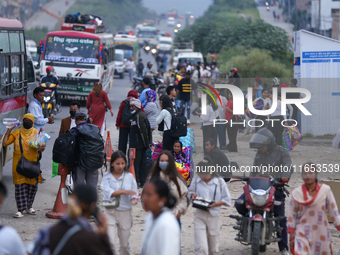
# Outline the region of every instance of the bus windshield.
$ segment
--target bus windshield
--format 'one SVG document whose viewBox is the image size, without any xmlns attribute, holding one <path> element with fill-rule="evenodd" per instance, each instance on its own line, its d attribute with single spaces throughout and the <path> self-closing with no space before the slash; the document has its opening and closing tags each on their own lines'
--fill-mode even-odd
<svg viewBox="0 0 340 255">
<path fill-rule="evenodd" d="M 139 31 L 138 33 L 138 37 L 143 38 L 153 38 L 155 37 L 155 33 L 152 31 Z"/>
<path fill-rule="evenodd" d="M 115 56 L 115 61 L 124 61 L 124 56 L 125 55 L 121 54 L 116 53 Z"/>
<path fill-rule="evenodd" d="M 179 60 L 183 63 L 185 63 L 185 61 L 189 61 L 191 65 L 192 64 L 199 62 L 202 62 L 202 59 L 200 58 L 180 58 Z"/>
<path fill-rule="evenodd" d="M 37 52 L 30 51 L 31 56 L 33 61 L 38 61 L 39 60 L 39 56 Z"/>
<path fill-rule="evenodd" d="M 47 36 L 47 43 L 44 56 L 45 60 L 59 61 L 66 62 L 73 62 L 97 64 L 99 63 L 99 46 L 100 42 L 99 39 L 92 39 L 71 37 L 67 37 L 55 35 L 56 36 Z"/>
</svg>

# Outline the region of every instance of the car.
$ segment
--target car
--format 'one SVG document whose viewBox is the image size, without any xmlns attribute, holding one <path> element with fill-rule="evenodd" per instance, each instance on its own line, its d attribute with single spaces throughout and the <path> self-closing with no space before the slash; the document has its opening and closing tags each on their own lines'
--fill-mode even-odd
<svg viewBox="0 0 340 255">
<path fill-rule="evenodd" d="M 187 52 L 185 53 L 179 53 L 178 56 L 178 61 L 181 60 L 181 63 L 183 64 L 186 62 L 184 61 L 189 61 L 192 66 L 194 65 L 192 64 L 199 62 L 203 63 L 203 55 L 199 52 Z"/>
<path fill-rule="evenodd" d="M 126 67 L 126 65 L 124 59 L 124 50 L 118 49 L 116 49 L 115 52 L 115 70 L 114 74 L 117 75 L 119 75 L 122 80 L 124 78 L 124 74 Z"/>
<path fill-rule="evenodd" d="M 170 55 L 172 47 L 173 43 L 173 39 L 171 37 L 167 37 L 163 36 L 159 38 L 159 42 L 157 46 L 158 52 L 161 53 L 169 53 Z"/>
<path fill-rule="evenodd" d="M 173 17 L 168 17 L 167 21 L 167 25 L 170 26 L 175 26 L 175 18 Z"/>
</svg>

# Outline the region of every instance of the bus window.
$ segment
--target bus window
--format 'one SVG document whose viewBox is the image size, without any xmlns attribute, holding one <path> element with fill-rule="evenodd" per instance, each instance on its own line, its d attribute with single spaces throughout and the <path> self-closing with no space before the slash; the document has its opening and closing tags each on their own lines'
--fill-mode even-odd
<svg viewBox="0 0 340 255">
<path fill-rule="evenodd" d="M 20 51 L 20 46 L 19 33 L 9 33 L 10 41 L 11 52 L 20 52 L 21 50 Z"/>
<path fill-rule="evenodd" d="M 25 52 L 25 41 L 23 33 L 20 33 L 20 37 L 21 47 L 21 51 L 24 52 Z"/>
<path fill-rule="evenodd" d="M 35 74 L 33 63 L 32 61 L 27 61 L 27 71 L 28 75 L 27 79 L 29 83 L 34 82 L 35 82 L 35 77 L 34 73 Z"/>
<path fill-rule="evenodd" d="M 20 56 L 18 55 L 13 55 L 11 58 L 11 80 L 13 84 L 12 87 L 12 91 L 10 91 L 10 94 L 21 92 L 21 83 L 19 83 L 21 80 L 21 75 L 20 68 L 21 70 L 20 63 Z"/>
<path fill-rule="evenodd" d="M 8 33 L 6 32 L 0 32 L 0 45 L 2 49 L 2 53 L 8 53 L 9 51 L 9 40 Z"/>
<path fill-rule="evenodd" d="M 10 83 L 9 82 L 9 62 L 8 60 L 9 56 L 0 56 L 0 87 L 1 91 L 0 91 L 2 96 L 4 96 L 8 95 L 7 90 L 6 84 Z"/>
</svg>

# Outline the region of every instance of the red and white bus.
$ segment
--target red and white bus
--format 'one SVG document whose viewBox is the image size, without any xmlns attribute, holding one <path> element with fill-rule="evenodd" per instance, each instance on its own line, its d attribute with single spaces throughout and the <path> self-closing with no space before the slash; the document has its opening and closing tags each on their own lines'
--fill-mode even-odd
<svg viewBox="0 0 340 255">
<path fill-rule="evenodd" d="M 23 25 L 18 20 L 14 19 L 0 18 L 0 137 L 0 144 L 7 129 L 3 122 L 3 118 L 15 118 L 21 121 L 26 110 L 27 94 L 27 61 L 24 31 Z M 0 145 L 0 180 L 2 179 L 3 167 L 12 157 L 13 153 L 13 145 L 4 148 Z"/>
<path fill-rule="evenodd" d="M 77 100 L 86 101 L 88 95 L 92 90 L 95 82 L 99 81 L 103 84 L 103 88 L 107 93 L 112 88 L 115 68 L 114 62 L 115 46 L 114 40 L 112 34 L 104 33 L 104 26 L 87 25 L 68 23 L 62 23 L 62 31 L 49 32 L 46 37 L 42 54 L 40 66 L 40 71 L 41 75 L 46 75 L 46 67 L 52 65 L 61 83 L 61 87 L 58 91 L 61 100 Z"/>
</svg>

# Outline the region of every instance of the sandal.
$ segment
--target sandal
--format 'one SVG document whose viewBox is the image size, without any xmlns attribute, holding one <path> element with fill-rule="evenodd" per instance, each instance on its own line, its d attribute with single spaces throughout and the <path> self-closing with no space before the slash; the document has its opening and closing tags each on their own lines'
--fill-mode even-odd
<svg viewBox="0 0 340 255">
<path fill-rule="evenodd" d="M 20 218 L 24 217 L 23 213 L 22 213 L 19 211 L 13 215 L 13 218 Z"/>
<path fill-rule="evenodd" d="M 32 208 L 28 209 L 27 208 L 26 212 L 31 215 L 36 215 L 36 211 Z"/>
</svg>

